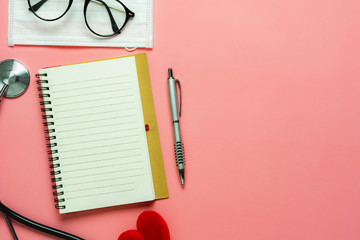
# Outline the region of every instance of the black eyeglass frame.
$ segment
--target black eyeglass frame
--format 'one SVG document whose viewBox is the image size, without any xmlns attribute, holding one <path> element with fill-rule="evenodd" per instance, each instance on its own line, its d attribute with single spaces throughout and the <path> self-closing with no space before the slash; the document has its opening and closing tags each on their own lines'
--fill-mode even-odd
<svg viewBox="0 0 360 240">
<path fill-rule="evenodd" d="M 120 4 L 121 4 L 125 11 L 126 17 L 125 15 L 125 20 L 123 24 L 120 28 L 118 27 L 110 10 L 110 8 L 104 1 L 100 0 L 94 0 L 96 1 L 102 3 L 105 7 L 109 15 L 109 16 L 114 33 L 106 35 L 100 34 L 96 32 L 89 26 L 88 21 L 86 16 L 86 12 L 89 4 L 92 0 L 85 0 L 83 12 L 85 21 L 85 23 L 88 29 L 94 34 L 101 37 L 111 37 L 120 34 L 122 30 L 130 18 L 134 17 L 135 13 L 133 12 L 128 8 L 121 2 L 118 0 L 114 0 L 116 1 Z M 66 9 L 63 14 L 58 17 L 53 19 L 49 19 L 43 18 L 35 13 L 39 9 L 34 9 L 32 8 L 36 5 L 31 6 L 30 0 L 26 0 L 28 1 L 29 9 L 35 16 L 42 20 L 47 21 L 55 21 L 63 17 L 69 10 L 72 5 L 73 1 L 74 0 L 69 0 L 69 3 Z M 38 4 L 40 3 L 40 6 L 48 0 L 41 0 Z"/>
</svg>

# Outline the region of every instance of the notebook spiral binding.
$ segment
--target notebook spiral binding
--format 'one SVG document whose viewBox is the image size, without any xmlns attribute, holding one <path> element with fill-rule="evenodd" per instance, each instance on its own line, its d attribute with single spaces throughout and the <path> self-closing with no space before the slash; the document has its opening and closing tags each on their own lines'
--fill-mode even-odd
<svg viewBox="0 0 360 240">
<path fill-rule="evenodd" d="M 60 209 L 66 209 L 65 203 L 65 199 L 60 197 L 65 193 L 59 189 L 64 187 L 61 183 L 62 179 L 59 175 L 61 174 L 60 165 L 57 161 L 59 160 L 58 154 L 57 145 L 56 141 L 56 136 L 50 134 L 55 133 L 55 129 L 50 127 L 56 123 L 50 119 L 54 119 L 53 115 L 49 114 L 52 110 L 51 105 L 51 101 L 49 100 L 50 94 L 45 91 L 49 91 L 49 87 L 45 84 L 48 84 L 48 80 L 46 80 L 47 74 L 35 74 L 35 76 L 38 80 L 37 81 L 40 101 L 43 123 L 43 125 L 45 128 L 44 132 L 48 135 L 45 138 L 48 143 L 46 145 L 48 149 L 49 158 L 48 158 L 51 163 L 49 166 L 51 170 L 50 175 L 52 176 L 51 181 L 53 184 L 52 186 L 55 205 L 55 208 Z M 40 81 L 40 77 L 42 78 Z"/>
<path fill-rule="evenodd" d="M 175 155 L 176 157 L 176 165 L 181 164 L 185 164 L 185 162 L 184 145 L 179 141 L 174 144 Z"/>
</svg>

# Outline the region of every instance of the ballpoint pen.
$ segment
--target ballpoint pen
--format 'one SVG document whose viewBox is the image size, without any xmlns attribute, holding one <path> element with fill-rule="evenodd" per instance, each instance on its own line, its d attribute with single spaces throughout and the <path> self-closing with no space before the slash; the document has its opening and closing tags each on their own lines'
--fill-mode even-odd
<svg viewBox="0 0 360 240">
<path fill-rule="evenodd" d="M 172 116 L 173 129 L 174 133 L 174 142 L 176 162 L 179 174 L 180 180 L 183 187 L 184 185 L 184 171 L 185 173 L 184 164 L 184 152 L 183 145 L 181 141 L 180 130 L 179 120 L 179 116 L 181 116 L 181 94 L 180 81 L 174 79 L 172 70 L 170 67 L 168 70 L 168 76 L 169 74 L 168 81 L 169 95 L 171 112 Z M 178 111 L 177 97 L 176 84 L 177 84 L 179 88 L 180 98 L 180 110 Z"/>
</svg>

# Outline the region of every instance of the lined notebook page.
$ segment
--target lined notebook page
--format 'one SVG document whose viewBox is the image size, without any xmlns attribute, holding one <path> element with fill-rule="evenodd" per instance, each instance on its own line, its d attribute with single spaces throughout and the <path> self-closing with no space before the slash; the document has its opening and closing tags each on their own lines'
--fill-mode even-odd
<svg viewBox="0 0 360 240">
<path fill-rule="evenodd" d="M 54 119 L 48 119 L 48 122 L 54 122 L 54 126 L 48 127 L 56 130 L 48 135 L 57 137 L 52 142 L 58 145 L 52 148 L 58 150 L 58 154 L 53 154 L 53 157 L 58 157 L 60 165 L 56 170 L 60 170 L 62 188 L 57 190 L 65 193 L 59 197 L 65 199 L 65 209 L 60 209 L 60 213 L 64 213 L 97 208 L 153 200 L 155 198 L 148 150 L 136 66 L 135 57 L 128 57 L 43 69 L 38 73 L 48 75 L 40 78 L 49 81 L 41 86 L 49 87 L 49 91 L 43 89 L 43 94 L 49 93 L 51 98 L 44 98 L 44 101 L 50 100 L 52 102 L 44 107 L 53 109 L 46 114 L 53 115 Z"/>
</svg>

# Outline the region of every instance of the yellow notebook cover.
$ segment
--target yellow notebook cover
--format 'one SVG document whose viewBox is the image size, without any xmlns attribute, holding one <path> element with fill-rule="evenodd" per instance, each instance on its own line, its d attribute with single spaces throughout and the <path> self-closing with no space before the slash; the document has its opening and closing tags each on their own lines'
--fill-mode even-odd
<svg viewBox="0 0 360 240">
<path fill-rule="evenodd" d="M 146 55 L 145 53 L 141 54 L 134 55 L 136 60 L 137 69 L 142 103 L 145 123 L 149 125 L 149 131 L 147 131 L 147 140 L 151 164 L 154 185 L 155 195 L 156 199 L 167 198 L 168 196 L 168 191 L 161 149 L 159 135 L 154 106 L 149 73 Z"/>
</svg>

